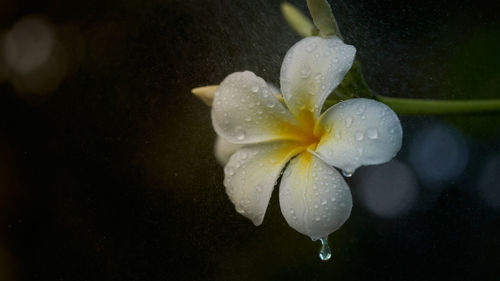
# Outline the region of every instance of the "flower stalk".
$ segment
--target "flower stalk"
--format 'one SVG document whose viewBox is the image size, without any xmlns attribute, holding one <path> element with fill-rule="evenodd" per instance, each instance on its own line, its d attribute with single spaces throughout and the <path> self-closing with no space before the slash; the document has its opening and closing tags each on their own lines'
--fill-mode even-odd
<svg viewBox="0 0 500 281">
<path fill-rule="evenodd" d="M 500 99 L 465 100 L 446 100 L 424 99 L 396 98 L 383 96 L 384 95 L 375 95 L 375 99 L 389 106 L 399 114 L 406 115 L 440 115 L 463 114 L 486 112 L 500 112 Z"/>
</svg>

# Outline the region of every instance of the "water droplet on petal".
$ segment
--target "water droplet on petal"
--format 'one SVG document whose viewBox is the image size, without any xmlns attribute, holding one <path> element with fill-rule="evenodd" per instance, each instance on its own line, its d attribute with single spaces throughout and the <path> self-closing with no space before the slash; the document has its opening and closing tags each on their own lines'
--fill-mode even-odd
<svg viewBox="0 0 500 281">
<path fill-rule="evenodd" d="M 366 109 L 366 105 L 362 103 L 363 104 L 360 104 L 357 108 L 356 112 L 359 116 L 360 115 L 364 113 Z"/>
<path fill-rule="evenodd" d="M 366 133 L 369 139 L 378 139 L 378 130 L 376 128 L 372 127 L 370 128 L 368 128 Z"/>
<path fill-rule="evenodd" d="M 322 261 L 326 261 L 330 259 L 331 257 L 331 252 L 330 248 L 328 244 L 328 237 L 321 237 L 320 240 L 322 245 L 320 250 L 319 252 L 319 256 Z"/>
<path fill-rule="evenodd" d="M 256 84 L 251 87 L 251 91 L 254 93 L 257 93 L 259 90 L 259 86 Z"/>
<path fill-rule="evenodd" d="M 266 105 L 268 108 L 273 108 L 275 105 L 273 101 L 271 100 L 267 102 Z"/>
<path fill-rule="evenodd" d="M 364 137 L 363 133 L 358 131 L 358 132 L 355 133 L 355 138 L 357 141 L 361 141 L 365 138 Z"/>
<path fill-rule="evenodd" d="M 323 75 L 320 73 L 318 73 L 314 75 L 314 79 L 319 82 L 321 82 L 323 79 Z"/>
<path fill-rule="evenodd" d="M 241 151 L 240 156 L 242 160 L 246 160 L 248 157 L 248 156 L 247 152 L 243 151 Z"/>
<path fill-rule="evenodd" d="M 311 52 L 315 50 L 317 45 L 314 43 L 312 43 L 310 44 L 306 47 L 306 50 L 309 52 Z"/>
<path fill-rule="evenodd" d="M 311 68 L 309 66 L 305 65 L 301 67 L 300 74 L 301 78 L 305 79 L 309 77 L 311 73 Z"/>
<path fill-rule="evenodd" d="M 235 128 L 235 133 L 237 140 L 240 140 L 241 141 L 245 139 L 246 135 L 245 130 L 241 127 L 239 126 Z"/>
<path fill-rule="evenodd" d="M 349 116 L 345 119 L 345 123 L 346 127 L 350 127 L 352 125 L 353 119 L 351 116 Z"/>
</svg>

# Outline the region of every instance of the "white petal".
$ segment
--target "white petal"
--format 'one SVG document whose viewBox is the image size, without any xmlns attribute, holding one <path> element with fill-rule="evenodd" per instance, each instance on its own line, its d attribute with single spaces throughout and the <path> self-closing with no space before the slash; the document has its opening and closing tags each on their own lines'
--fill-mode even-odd
<svg viewBox="0 0 500 281">
<path fill-rule="evenodd" d="M 256 225 L 261 225 L 274 186 L 283 168 L 290 158 L 304 148 L 299 147 L 297 143 L 292 141 L 278 141 L 246 146 L 233 154 L 224 169 L 225 175 L 224 184 L 226 188 L 226 192 L 233 203 L 237 211 L 251 220 Z"/>
<path fill-rule="evenodd" d="M 223 166 L 226 165 L 232 155 L 238 150 L 244 146 L 240 144 L 234 144 L 227 141 L 221 137 L 218 136 L 216 139 L 214 149 L 215 157 L 219 164 Z"/>
<path fill-rule="evenodd" d="M 316 157 L 306 152 L 305 151 L 291 161 L 286 170 L 281 180 L 279 197 L 281 210 L 288 224 L 297 231 L 310 237 L 314 240 L 323 237 L 327 236 L 342 226 L 345 221 L 349 218 L 352 206 L 352 197 L 348 186 L 339 172 Z"/>
<path fill-rule="evenodd" d="M 289 132 L 297 129 L 295 127 L 296 121 L 289 111 L 279 102 L 273 94 L 264 80 L 258 77 L 252 72 L 246 71 L 234 73 L 225 78 L 216 91 L 212 108 L 212 122 L 216 132 L 227 140 L 234 143 L 252 143 L 273 140 L 294 138 Z"/>
<path fill-rule="evenodd" d="M 349 173 L 353 173 L 359 166 L 365 165 L 380 164 L 391 160 L 401 148 L 402 140 L 402 131 L 401 124 L 397 116 L 392 109 L 380 102 L 368 99 L 352 99 L 338 103 L 329 109 L 322 115 L 318 124 L 315 129 L 318 134 L 322 136 L 320 142 L 317 147 L 316 151 L 324 161 Z"/>
<path fill-rule="evenodd" d="M 282 93 L 288 107 L 293 114 L 298 117 L 307 112 L 314 112 L 315 118 L 320 115 L 322 105 L 329 94 L 340 84 L 348 70 L 351 68 L 355 55 L 356 49 L 352 46 L 344 44 L 337 36 L 327 38 L 313 37 L 308 37 L 298 42 L 290 49 L 286 55 L 281 68 L 281 77 L 280 75 Z"/>
</svg>

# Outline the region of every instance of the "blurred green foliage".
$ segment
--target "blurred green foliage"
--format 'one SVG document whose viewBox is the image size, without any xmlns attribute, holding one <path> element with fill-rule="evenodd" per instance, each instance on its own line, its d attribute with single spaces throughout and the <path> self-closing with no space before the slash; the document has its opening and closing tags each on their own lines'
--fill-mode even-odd
<svg viewBox="0 0 500 281">
<path fill-rule="evenodd" d="M 455 53 L 451 55 L 445 76 L 447 78 L 443 83 L 439 98 L 453 99 L 457 100 L 462 99 L 475 99 L 500 98 L 500 57 L 499 53 L 500 49 L 500 25 L 486 30 L 481 30 L 465 35 L 461 45 L 457 49 Z M 500 113 L 483 113 L 477 114 L 450 116 L 444 118 L 454 124 L 465 133 L 473 136 L 489 138 L 496 136 L 500 133 Z"/>
</svg>

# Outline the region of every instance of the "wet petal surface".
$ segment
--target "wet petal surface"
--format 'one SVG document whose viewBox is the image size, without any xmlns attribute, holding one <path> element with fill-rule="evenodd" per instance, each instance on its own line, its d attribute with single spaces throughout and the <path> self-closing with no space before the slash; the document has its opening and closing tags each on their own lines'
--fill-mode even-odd
<svg viewBox="0 0 500 281">
<path fill-rule="evenodd" d="M 348 186 L 338 171 L 321 160 L 307 152 L 303 152 L 291 161 L 285 171 L 281 180 L 280 189 L 280 208 L 286 220 L 290 226 L 299 232 L 310 237 L 314 240 L 327 236 L 331 233 L 340 228 L 350 215 L 352 204 L 352 197 Z"/>
<path fill-rule="evenodd" d="M 275 97 L 264 80 L 258 77 L 252 72 L 247 71 L 243 72 L 237 72 L 230 75 L 221 83 L 215 94 L 212 110 L 212 120 L 213 126 L 216 132 L 227 140 L 233 143 L 252 143 L 282 139 L 292 139 L 297 138 L 297 133 L 296 120 L 292 115 Z"/>
<path fill-rule="evenodd" d="M 321 117 L 319 123 L 314 130 L 321 135 L 321 139 L 316 150 L 323 160 L 330 164 L 343 170 L 348 174 L 352 174 L 358 166 L 367 165 L 380 164 L 391 160 L 401 148 L 402 140 L 402 130 L 400 122 L 396 114 L 387 106 L 380 102 L 372 100 L 358 98 L 360 99 L 351 99 L 337 104 L 330 108 Z"/>
<path fill-rule="evenodd" d="M 287 53 L 284 59 L 281 69 L 280 79 L 282 93 L 289 109 L 297 118 L 309 118 L 313 115 L 319 117 L 323 103 L 329 94 L 340 84 L 348 70 L 351 68 L 356 51 L 354 47 L 343 43 L 338 37 L 333 36 L 328 38 L 310 37 L 303 39 L 294 45 Z"/>
<path fill-rule="evenodd" d="M 226 188 L 226 192 L 235 206 L 236 211 L 248 218 L 256 225 L 261 225 L 274 186 L 285 164 L 299 151 L 305 148 L 300 148 L 296 142 L 290 141 L 280 141 L 246 146 L 233 154 L 224 169 L 225 174 L 224 185 Z"/>
</svg>

